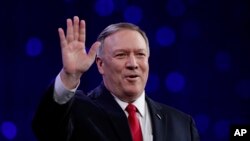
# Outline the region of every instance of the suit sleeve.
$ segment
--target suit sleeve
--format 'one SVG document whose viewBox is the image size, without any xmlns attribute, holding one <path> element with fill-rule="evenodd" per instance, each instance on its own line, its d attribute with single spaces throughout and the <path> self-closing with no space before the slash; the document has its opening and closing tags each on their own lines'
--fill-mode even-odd
<svg viewBox="0 0 250 141">
<path fill-rule="evenodd" d="M 70 110 L 72 103 L 73 99 L 72 99 L 68 102 L 65 104 L 57 104 L 53 98 L 54 88 L 54 82 L 47 90 L 43 96 L 41 103 L 39 105 L 32 122 L 32 127 L 34 132 L 36 136 L 39 141 L 56 141 L 54 140 L 66 141 L 68 140 L 73 129 L 71 122 L 70 115 Z"/>
<path fill-rule="evenodd" d="M 200 141 L 200 139 L 197 128 L 196 127 L 195 123 L 193 119 L 193 118 L 190 117 L 191 119 L 190 127 L 191 129 L 190 128 L 192 141 Z"/>
</svg>

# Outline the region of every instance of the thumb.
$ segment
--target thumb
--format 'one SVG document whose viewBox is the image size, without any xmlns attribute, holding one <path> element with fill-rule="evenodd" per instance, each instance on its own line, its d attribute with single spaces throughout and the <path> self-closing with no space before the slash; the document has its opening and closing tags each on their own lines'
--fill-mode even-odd
<svg viewBox="0 0 250 141">
<path fill-rule="evenodd" d="M 97 51 L 99 48 L 101 44 L 99 41 L 96 41 L 91 47 L 88 54 L 89 57 L 94 59 L 97 53 Z"/>
</svg>

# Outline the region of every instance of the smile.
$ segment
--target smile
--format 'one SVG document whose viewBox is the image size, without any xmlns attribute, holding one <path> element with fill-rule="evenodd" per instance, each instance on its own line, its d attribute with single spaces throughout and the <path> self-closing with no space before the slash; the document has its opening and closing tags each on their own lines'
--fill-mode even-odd
<svg viewBox="0 0 250 141">
<path fill-rule="evenodd" d="M 134 81 L 138 79 L 140 77 L 137 75 L 127 75 L 125 78 L 129 81 Z"/>
</svg>

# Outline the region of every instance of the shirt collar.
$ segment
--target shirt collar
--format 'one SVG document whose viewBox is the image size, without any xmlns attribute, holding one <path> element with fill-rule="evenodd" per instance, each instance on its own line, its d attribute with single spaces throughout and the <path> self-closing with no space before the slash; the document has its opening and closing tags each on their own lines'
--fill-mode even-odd
<svg viewBox="0 0 250 141">
<path fill-rule="evenodd" d="M 144 117 L 145 113 L 145 93 L 143 90 L 143 93 L 136 99 L 138 100 L 135 100 L 132 104 L 136 106 L 138 110 L 140 115 L 143 117 Z M 114 95 L 112 94 L 114 97 L 116 101 L 124 111 L 126 111 L 125 108 L 127 107 L 128 103 L 123 101 L 122 101 Z"/>
</svg>

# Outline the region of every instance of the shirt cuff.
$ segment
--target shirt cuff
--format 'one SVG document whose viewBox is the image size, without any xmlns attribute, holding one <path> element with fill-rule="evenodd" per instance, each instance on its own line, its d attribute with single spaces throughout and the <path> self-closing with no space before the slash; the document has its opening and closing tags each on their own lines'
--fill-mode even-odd
<svg viewBox="0 0 250 141">
<path fill-rule="evenodd" d="M 80 84 L 80 83 L 73 89 L 67 89 L 63 83 L 61 79 L 60 74 L 58 74 L 55 81 L 54 86 L 55 89 L 54 90 L 53 96 L 56 103 L 60 104 L 64 104 L 66 103 L 74 96 L 77 89 Z"/>
</svg>

